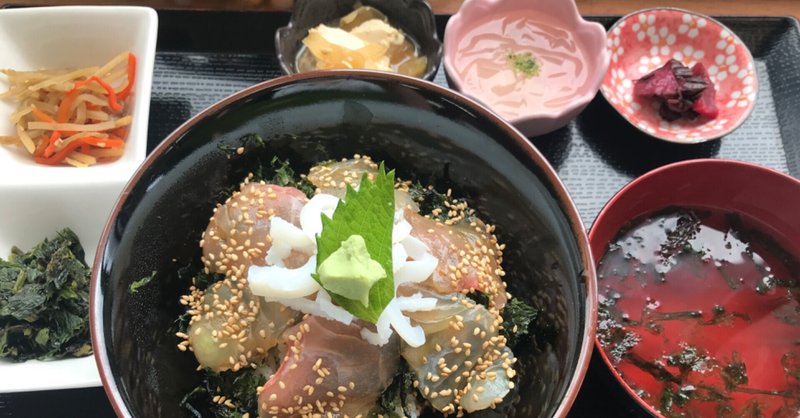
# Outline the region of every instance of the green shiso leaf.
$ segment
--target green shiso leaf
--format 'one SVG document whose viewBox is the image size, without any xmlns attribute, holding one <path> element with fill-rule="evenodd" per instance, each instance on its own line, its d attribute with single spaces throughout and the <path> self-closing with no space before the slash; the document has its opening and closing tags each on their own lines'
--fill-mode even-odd
<svg viewBox="0 0 800 418">
<path fill-rule="evenodd" d="M 335 293 L 329 292 L 336 303 L 358 318 L 374 323 L 394 296 L 394 283 L 392 271 L 392 230 L 394 222 L 394 171 L 386 172 L 382 163 L 374 183 L 364 176 L 357 191 L 348 185 L 345 197 L 336 208 L 332 218 L 322 215 L 322 231 L 317 238 L 318 253 L 317 258 L 317 269 L 333 253 L 340 248 L 341 243 L 353 235 L 359 235 L 364 239 L 369 256 L 381 265 L 387 275 L 372 286 L 369 293 L 369 307 L 365 306 L 362 302 L 349 299 Z M 319 276 L 314 273 L 314 279 L 320 282 Z"/>
</svg>

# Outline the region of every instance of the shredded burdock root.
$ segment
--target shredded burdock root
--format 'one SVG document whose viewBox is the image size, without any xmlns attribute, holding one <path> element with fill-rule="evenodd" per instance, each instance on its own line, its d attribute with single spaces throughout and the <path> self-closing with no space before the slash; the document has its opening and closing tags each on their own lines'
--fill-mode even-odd
<svg viewBox="0 0 800 418">
<path fill-rule="evenodd" d="M 123 154 L 129 126 L 132 122 L 130 111 L 130 98 L 135 81 L 136 59 L 132 52 L 123 52 L 101 67 L 89 67 L 77 69 L 27 71 L 0 70 L 10 84 L 9 90 L 0 94 L 0 99 L 12 100 L 19 103 L 19 109 L 11 115 L 11 122 L 15 126 L 16 136 L 0 136 L 0 144 L 13 144 L 21 146 L 38 164 L 49 165 L 67 164 L 77 167 L 86 167 L 95 164 L 99 161 L 116 159 Z"/>
</svg>

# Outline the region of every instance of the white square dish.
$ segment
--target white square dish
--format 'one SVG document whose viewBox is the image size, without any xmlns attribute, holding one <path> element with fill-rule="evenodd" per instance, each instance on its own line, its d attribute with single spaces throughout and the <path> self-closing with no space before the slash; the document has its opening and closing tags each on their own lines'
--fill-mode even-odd
<svg viewBox="0 0 800 418">
<path fill-rule="evenodd" d="M 132 97 L 131 123 L 124 153 L 119 159 L 85 168 L 62 166 L 48 166 L 37 164 L 22 148 L 15 146 L 0 146 L 0 258 L 7 258 L 13 245 L 26 251 L 44 238 L 53 236 L 61 229 L 69 227 L 77 234 L 85 250 L 87 264 L 92 265 L 101 233 L 109 214 L 123 187 L 146 156 L 149 109 L 157 35 L 158 18 L 154 9 L 143 7 L 101 6 L 67 6 L 0 10 L 0 69 L 29 70 L 84 67 L 103 64 L 124 51 L 131 51 L 137 57 L 136 76 Z M 78 359 L 12 364 L 0 360 L 0 393 L 7 392 L 98 386 L 100 382 L 93 357 Z M 17 104 L 9 100 L 0 100 L 0 135 L 12 135 L 16 132 L 8 117 L 17 109 Z M 8 90 L 7 80 L 0 75 L 0 92 Z"/>
</svg>

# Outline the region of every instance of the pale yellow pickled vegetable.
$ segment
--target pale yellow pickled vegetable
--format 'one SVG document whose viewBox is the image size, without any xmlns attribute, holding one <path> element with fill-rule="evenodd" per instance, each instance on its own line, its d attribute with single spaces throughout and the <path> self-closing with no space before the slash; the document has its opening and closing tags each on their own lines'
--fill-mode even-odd
<svg viewBox="0 0 800 418">
<path fill-rule="evenodd" d="M 380 11 L 370 6 L 362 6 L 357 8 L 352 12 L 341 18 L 339 27 L 344 30 L 350 31 L 367 21 L 372 20 L 380 20 L 388 23 L 388 18 Z"/>
<path fill-rule="evenodd" d="M 413 41 L 389 23 L 387 17 L 377 10 L 368 6 L 362 6 L 340 19 L 338 28 L 322 24 L 310 30 L 303 42 L 305 46 L 297 60 L 297 66 L 300 71 L 355 68 L 395 72 L 413 76 L 422 76 L 427 68 L 427 58 L 419 55 Z"/>
</svg>

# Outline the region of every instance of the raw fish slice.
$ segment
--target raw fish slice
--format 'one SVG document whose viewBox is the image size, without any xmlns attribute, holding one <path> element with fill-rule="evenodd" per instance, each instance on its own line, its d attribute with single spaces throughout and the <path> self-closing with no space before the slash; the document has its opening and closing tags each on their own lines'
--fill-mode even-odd
<svg viewBox="0 0 800 418">
<path fill-rule="evenodd" d="M 208 271 L 229 275 L 233 274 L 243 279 L 249 266 L 254 265 L 262 266 L 266 265 L 265 257 L 271 245 L 269 237 L 271 217 L 277 216 L 299 227 L 299 213 L 308 199 L 300 190 L 290 187 L 284 187 L 262 183 L 246 183 L 223 204 L 217 206 L 203 235 L 201 242 L 203 250 L 203 261 Z M 299 253 L 289 255 L 285 262 L 287 266 L 296 267 L 304 264 L 309 256 Z"/>
<path fill-rule="evenodd" d="M 368 157 L 359 157 L 357 158 L 322 164 L 312 167 L 308 175 L 308 180 L 317 188 L 319 193 L 329 194 L 341 199 L 345 196 L 346 188 L 348 184 L 354 188 L 358 188 L 364 174 L 367 174 L 369 180 L 374 181 L 378 171 L 379 166 Z M 415 212 L 419 210 L 417 205 L 411 198 L 407 192 L 396 190 L 395 195 L 395 206 L 398 208 L 404 208 L 408 207 L 412 208 Z"/>
<path fill-rule="evenodd" d="M 474 220 L 474 226 L 463 221 L 453 225 L 448 225 L 407 210 L 405 214 L 406 219 L 412 226 L 411 235 L 422 241 L 428 248 L 431 254 L 439 260 L 437 268 L 429 279 L 420 285 L 440 294 L 468 291 L 478 291 L 488 294 L 494 307 L 501 311 L 507 301 L 506 286 L 500 275 L 501 271 L 502 252 L 496 248 L 496 239 L 486 232 L 486 225 L 479 220 Z"/>
<path fill-rule="evenodd" d="M 505 347 L 506 339 L 499 333 L 502 320 L 500 316 L 460 294 L 440 296 L 435 310 L 409 313 L 407 315 L 425 330 L 426 343 L 417 349 L 401 343 L 401 353 L 418 377 L 420 391 L 431 403 L 434 408 L 445 413 L 456 413 L 463 407 L 467 412 L 492 406 L 497 398 L 501 399 L 511 390 L 510 381 L 516 374 L 512 366 L 515 361 L 509 350 Z"/>
<path fill-rule="evenodd" d="M 311 316 L 285 332 L 285 341 L 289 348 L 286 357 L 278 370 L 264 386 L 259 397 L 259 417 L 277 417 L 281 418 L 313 416 L 356 417 L 366 417 L 382 393 L 391 382 L 399 366 L 400 357 L 396 338 L 381 348 L 363 341 L 360 335 L 361 325 L 348 325 Z"/>
<path fill-rule="evenodd" d="M 318 189 L 320 193 L 330 194 L 340 199 L 345 197 L 346 185 L 357 188 L 364 174 L 367 174 L 369 180 L 374 181 L 378 171 L 379 166 L 368 157 L 361 157 L 345 160 L 321 164 L 311 168 L 308 175 L 308 180 Z"/>
<path fill-rule="evenodd" d="M 188 343 L 200 365 L 218 372 L 229 370 L 236 371 L 261 362 L 272 347 L 276 346 L 283 331 L 298 319 L 298 312 L 274 302 L 265 302 L 251 293 L 248 287 L 240 288 L 236 285 L 238 281 L 233 278 L 227 278 L 212 285 L 204 291 L 195 289 L 185 300 L 190 301 L 190 309 L 194 312 L 187 333 Z"/>
</svg>

